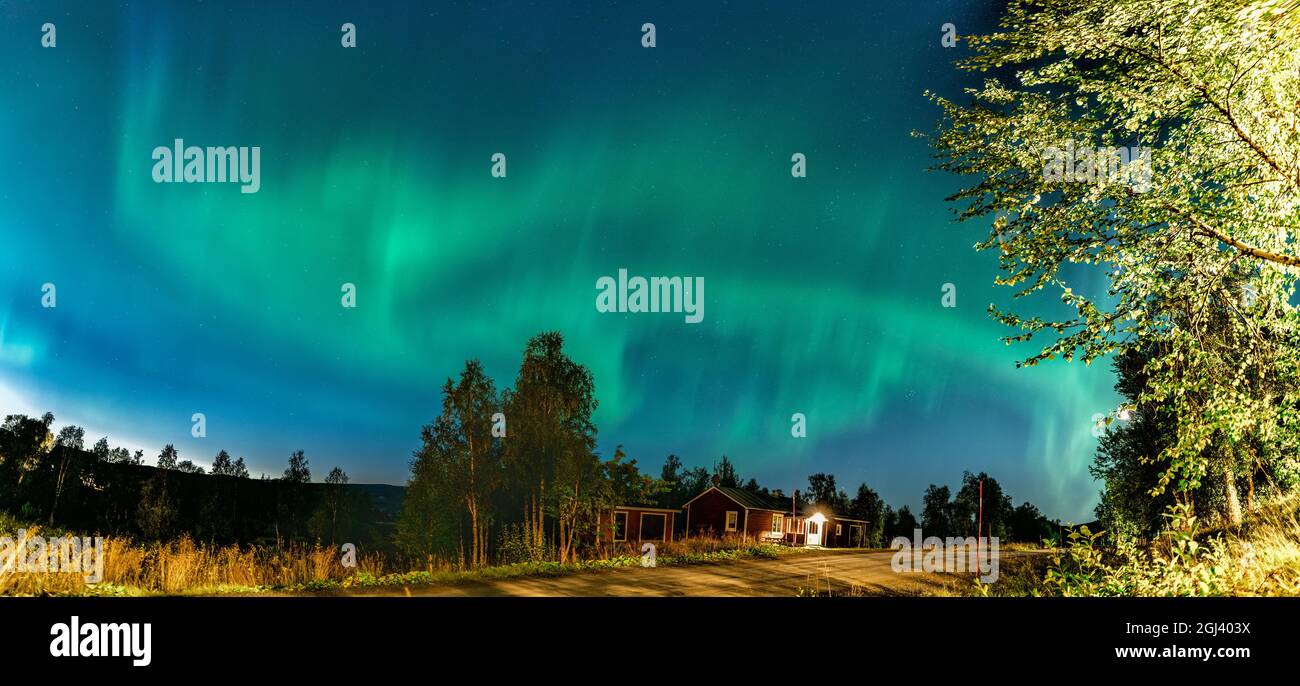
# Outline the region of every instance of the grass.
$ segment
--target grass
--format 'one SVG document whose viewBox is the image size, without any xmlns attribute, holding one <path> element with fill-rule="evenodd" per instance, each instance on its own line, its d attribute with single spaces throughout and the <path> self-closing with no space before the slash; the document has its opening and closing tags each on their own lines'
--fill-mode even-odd
<svg viewBox="0 0 1300 686">
<path fill-rule="evenodd" d="M 1140 546 L 1130 541 L 1114 540 L 1105 532 L 1077 532 L 1072 540 L 1049 556 L 1003 559 L 1000 582 L 984 589 L 972 586 L 970 592 L 1002 595 L 1127 596 L 1300 596 L 1300 494 L 1289 494 L 1265 502 L 1239 527 L 1218 527 L 1204 531 L 1196 530 L 1196 520 L 1183 514 L 1171 517 L 1171 532 L 1153 542 Z"/>
<path fill-rule="evenodd" d="M 107 537 L 104 542 L 104 566 L 102 582 L 88 585 L 81 573 L 22 573 L 0 569 L 0 595 L 98 595 L 117 596 L 254 594 L 263 593 L 317 593 L 356 588 L 388 588 L 455 584 L 534 576 L 554 576 L 642 565 L 639 548 L 621 543 L 594 551 L 593 558 L 571 563 L 536 561 L 466 570 L 448 567 L 417 571 L 391 572 L 381 555 L 360 555 L 355 568 L 343 568 L 338 550 L 332 547 L 296 545 L 277 547 L 212 546 L 184 538 L 169 542 L 137 542 L 127 538 Z M 731 560 L 773 558 L 793 550 L 734 537 L 657 544 L 656 566 L 673 566 L 715 563 Z M 72 535 L 61 530 L 24 524 L 0 513 L 0 535 L 17 539 L 18 529 L 25 529 L 28 538 Z"/>
<path fill-rule="evenodd" d="M 591 559 L 568 563 L 548 562 L 526 562 L 467 570 L 419 571 L 381 575 L 375 575 L 362 572 L 337 581 L 324 581 L 283 590 L 290 591 L 322 592 L 338 589 L 368 588 L 375 589 L 471 583 L 525 577 L 551 577 L 595 571 L 643 566 L 639 548 L 624 544 L 616 544 L 597 551 L 597 555 Z M 800 550 L 731 537 L 722 539 L 710 538 L 696 538 L 685 541 L 656 544 L 656 567 L 664 567 L 718 563 L 735 560 L 754 559 L 771 559 Z"/>
</svg>

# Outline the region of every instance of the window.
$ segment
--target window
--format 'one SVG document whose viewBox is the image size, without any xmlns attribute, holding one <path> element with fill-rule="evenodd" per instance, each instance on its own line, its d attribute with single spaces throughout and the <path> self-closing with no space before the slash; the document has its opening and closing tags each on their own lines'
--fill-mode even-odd
<svg viewBox="0 0 1300 686">
<path fill-rule="evenodd" d="M 738 511 L 726 511 L 726 519 L 725 530 L 729 532 L 736 531 L 738 527 Z"/>
<path fill-rule="evenodd" d="M 784 533 L 784 518 L 783 514 L 774 514 L 772 524 L 771 531 L 774 533 Z"/>
<path fill-rule="evenodd" d="M 835 534 L 836 538 L 842 535 L 842 525 L 840 524 L 836 524 Z"/>
<path fill-rule="evenodd" d="M 627 512 L 618 511 L 613 513 L 613 540 L 617 542 L 620 541 L 626 541 L 627 531 Z"/>
<path fill-rule="evenodd" d="M 663 513 L 641 513 L 639 540 L 644 541 L 666 541 L 666 529 L 667 515 Z"/>
</svg>

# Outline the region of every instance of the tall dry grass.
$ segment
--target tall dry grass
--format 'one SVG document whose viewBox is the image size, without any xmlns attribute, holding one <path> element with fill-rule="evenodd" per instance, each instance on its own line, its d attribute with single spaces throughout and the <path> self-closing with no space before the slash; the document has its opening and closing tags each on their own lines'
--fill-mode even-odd
<svg viewBox="0 0 1300 686">
<path fill-rule="evenodd" d="M 84 574 L 67 572 L 34 573 L 5 569 L 0 559 L 0 595 L 46 595 L 100 593 L 127 594 L 173 594 L 249 590 L 278 587 L 293 587 L 330 580 L 339 581 L 358 572 L 379 576 L 385 572 L 383 558 L 376 554 L 359 554 L 356 568 L 343 568 L 341 554 L 337 548 L 294 544 L 281 547 L 251 547 L 207 545 L 185 538 L 169 542 L 138 543 L 129 539 L 110 537 L 104 540 L 103 578 L 96 585 L 87 584 Z M 28 539 L 42 535 L 41 527 L 27 527 Z M 17 539 L 13 531 L 0 533 Z M 63 535 L 52 531 L 50 537 Z"/>
<path fill-rule="evenodd" d="M 1110 542 L 1108 532 L 1092 532 L 1084 528 L 1072 533 L 1066 546 L 1053 552 L 1045 573 L 1028 588 L 1031 594 L 1079 596 L 1300 596 L 1300 492 L 1271 499 L 1249 515 L 1243 526 L 1201 531 L 1187 509 L 1171 508 L 1169 530 L 1155 543 L 1140 545 L 1121 536 Z M 1033 573 L 1037 570 L 1028 568 L 1020 571 Z"/>
</svg>

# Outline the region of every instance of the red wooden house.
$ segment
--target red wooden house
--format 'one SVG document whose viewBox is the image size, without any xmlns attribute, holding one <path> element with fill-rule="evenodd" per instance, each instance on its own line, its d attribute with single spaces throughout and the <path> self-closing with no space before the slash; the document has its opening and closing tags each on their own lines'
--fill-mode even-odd
<svg viewBox="0 0 1300 686">
<path fill-rule="evenodd" d="M 622 505 L 600 514 L 598 524 L 599 541 L 616 543 L 627 542 L 631 543 L 644 542 L 669 542 L 674 540 L 674 531 L 677 527 L 680 509 L 663 508 L 637 505 Z"/>
<path fill-rule="evenodd" d="M 865 547 L 866 521 L 837 515 L 825 508 L 800 504 L 796 509 L 793 501 L 735 488 L 713 486 L 685 503 L 687 536 L 735 536 L 790 544 L 830 547 Z"/>
</svg>

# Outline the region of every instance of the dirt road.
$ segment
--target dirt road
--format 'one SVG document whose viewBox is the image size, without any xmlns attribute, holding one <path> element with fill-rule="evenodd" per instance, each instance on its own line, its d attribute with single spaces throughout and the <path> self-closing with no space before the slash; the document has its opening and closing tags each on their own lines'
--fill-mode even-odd
<svg viewBox="0 0 1300 686">
<path fill-rule="evenodd" d="M 951 577 L 920 573 L 896 573 L 889 567 L 893 552 L 842 550 L 793 552 L 775 559 L 757 559 L 676 567 L 624 568 L 579 573 L 556 577 L 531 577 L 472 582 L 455 585 L 354 591 L 354 594 L 406 595 L 492 596 L 795 596 L 803 589 L 845 593 L 854 587 L 869 595 L 914 595 L 947 594 L 956 591 L 956 581 Z"/>
</svg>

